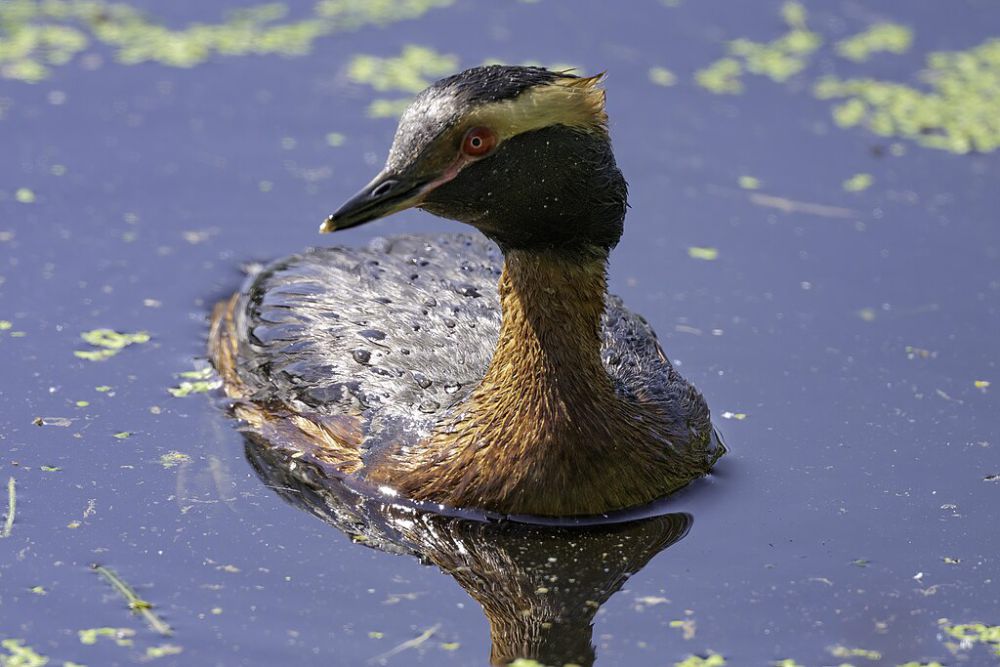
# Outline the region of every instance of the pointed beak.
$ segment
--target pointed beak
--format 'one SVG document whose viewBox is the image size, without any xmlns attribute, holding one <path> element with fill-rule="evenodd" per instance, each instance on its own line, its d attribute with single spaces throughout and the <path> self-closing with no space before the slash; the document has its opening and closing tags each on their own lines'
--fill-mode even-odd
<svg viewBox="0 0 1000 667">
<path fill-rule="evenodd" d="M 404 174 L 396 174 L 383 171 L 358 193 L 351 198 L 321 224 L 319 231 L 325 233 L 341 230 L 363 224 L 415 206 L 426 191 L 427 182 L 415 179 Z"/>
</svg>

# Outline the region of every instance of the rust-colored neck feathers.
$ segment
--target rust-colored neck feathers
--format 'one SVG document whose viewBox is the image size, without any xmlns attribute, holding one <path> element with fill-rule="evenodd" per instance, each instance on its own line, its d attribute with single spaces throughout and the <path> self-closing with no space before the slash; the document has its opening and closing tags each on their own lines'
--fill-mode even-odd
<svg viewBox="0 0 1000 667">
<path fill-rule="evenodd" d="M 613 389 L 600 358 L 600 319 L 604 310 L 606 257 L 601 253 L 581 257 L 511 251 L 507 256 L 499 287 L 503 317 L 499 339 L 490 367 L 471 401 L 479 411 L 501 415 L 513 421 L 511 435 L 529 430 L 531 438 L 558 443 L 579 435 L 582 422 L 593 416 L 592 409 L 616 401 Z"/>
<path fill-rule="evenodd" d="M 370 472 L 370 479 L 392 485 L 405 496 L 461 507 L 471 506 L 517 514 L 573 515 L 594 514 L 647 502 L 680 485 L 669 472 L 661 417 L 653 408 L 620 398 L 601 361 L 601 316 L 604 310 L 606 254 L 596 249 L 586 255 L 551 252 L 509 251 L 499 286 L 503 316 L 496 352 L 481 384 L 447 421 L 443 422 L 420 448 L 410 448 Z"/>
</svg>

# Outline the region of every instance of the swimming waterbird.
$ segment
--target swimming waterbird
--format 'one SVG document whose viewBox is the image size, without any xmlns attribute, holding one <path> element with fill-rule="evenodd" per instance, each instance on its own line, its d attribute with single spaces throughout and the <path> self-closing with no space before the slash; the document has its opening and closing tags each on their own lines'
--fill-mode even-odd
<svg viewBox="0 0 1000 667">
<path fill-rule="evenodd" d="M 377 238 L 365 248 L 321 247 L 277 261 L 250 278 L 244 289 L 215 309 L 210 340 L 211 354 L 237 415 L 256 438 L 390 496 L 511 515 L 573 516 L 598 514 L 649 503 L 705 474 L 723 452 L 702 395 L 673 368 L 648 323 L 606 292 L 607 258 L 622 234 L 628 188 L 612 153 L 600 75 L 587 78 L 541 68 L 496 65 L 473 68 L 441 80 L 419 94 L 402 116 L 383 171 L 321 225 L 324 232 L 349 228 L 413 207 L 468 224 L 482 234 Z"/>
</svg>

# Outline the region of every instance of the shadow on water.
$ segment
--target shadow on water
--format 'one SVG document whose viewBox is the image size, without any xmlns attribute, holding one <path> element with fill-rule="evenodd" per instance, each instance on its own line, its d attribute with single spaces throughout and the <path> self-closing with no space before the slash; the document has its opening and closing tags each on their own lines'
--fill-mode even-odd
<svg viewBox="0 0 1000 667">
<path fill-rule="evenodd" d="M 521 657 L 547 664 L 593 665 L 597 656 L 592 637 L 594 619 L 601 606 L 656 555 L 682 539 L 692 526 L 692 516 L 681 512 L 622 522 L 581 526 L 553 526 L 446 516 L 373 498 L 353 490 L 318 466 L 302 461 L 250 435 L 246 438 L 245 455 L 262 481 L 288 503 L 311 514 L 343 532 L 355 542 L 388 553 L 411 555 L 451 576 L 482 607 L 491 628 L 491 665 L 507 665 Z"/>
</svg>

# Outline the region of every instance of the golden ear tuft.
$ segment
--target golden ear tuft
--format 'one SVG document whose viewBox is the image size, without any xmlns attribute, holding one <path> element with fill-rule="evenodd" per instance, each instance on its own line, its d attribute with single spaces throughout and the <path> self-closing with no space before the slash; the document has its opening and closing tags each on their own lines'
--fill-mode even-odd
<svg viewBox="0 0 1000 667">
<path fill-rule="evenodd" d="M 587 110 L 591 118 L 591 122 L 594 127 L 602 131 L 607 131 L 606 91 L 598 85 L 605 79 L 606 70 L 589 77 L 568 77 L 557 79 L 553 84 L 579 93 L 578 103 Z"/>
<path fill-rule="evenodd" d="M 590 77 L 567 77 L 559 79 L 555 82 L 558 85 L 563 85 L 569 87 L 592 88 L 596 88 L 599 83 L 602 82 L 606 75 L 606 70 Z M 561 72 L 561 74 L 567 72 Z"/>
<path fill-rule="evenodd" d="M 519 134 L 558 124 L 576 128 L 589 132 L 607 133 L 607 115 L 605 109 L 605 91 L 598 85 L 604 76 L 603 72 L 591 77 L 581 78 L 565 76 L 533 87 L 514 98 L 479 106 L 469 113 L 460 128 L 463 133 L 467 128 L 482 125 L 491 128 L 502 141 Z"/>
</svg>

